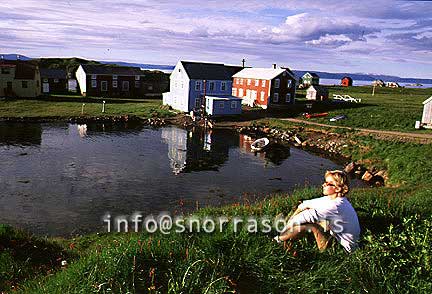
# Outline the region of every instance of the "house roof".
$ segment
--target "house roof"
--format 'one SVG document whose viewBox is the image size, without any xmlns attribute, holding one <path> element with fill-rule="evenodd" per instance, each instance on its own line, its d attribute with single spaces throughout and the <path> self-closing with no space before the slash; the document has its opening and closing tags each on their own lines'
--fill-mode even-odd
<svg viewBox="0 0 432 294">
<path fill-rule="evenodd" d="M 308 73 L 304 73 L 306 74 L 302 76 L 304 76 L 308 74 L 309 74 L 313 77 L 318 78 L 320 77 L 315 73 L 311 72 L 306 72 Z"/>
<path fill-rule="evenodd" d="M 348 76 L 344 76 L 342 79 L 342 80 L 347 79 L 352 80 L 352 78 Z"/>
<path fill-rule="evenodd" d="M 127 76 L 142 75 L 144 74 L 142 70 L 140 68 L 136 67 L 113 66 L 107 65 L 97 65 L 81 64 L 81 66 L 87 75 L 88 74 L 110 75 L 120 75 Z"/>
<path fill-rule="evenodd" d="M 242 67 L 223 65 L 225 64 L 211 63 L 194 62 L 186 61 L 181 61 L 182 64 L 187 74 L 190 79 L 213 80 L 230 80 L 234 74 L 242 69 Z"/>
<path fill-rule="evenodd" d="M 427 99 L 424 101 L 423 100 L 423 105 L 424 105 L 432 101 L 432 95 L 431 97 Z"/>
<path fill-rule="evenodd" d="M 312 90 L 312 89 L 318 92 L 328 92 L 327 88 L 317 85 L 310 85 L 312 86 L 308 87 L 307 91 Z"/>
<path fill-rule="evenodd" d="M 0 66 L 5 67 L 15 67 L 15 79 L 18 79 L 31 80 L 35 78 L 36 72 L 38 69 L 37 65 L 34 64 L 27 61 L 15 60 L 0 60 Z"/>
<path fill-rule="evenodd" d="M 66 70 L 60 69 L 55 69 L 41 68 L 40 71 L 41 78 L 45 78 L 62 79 L 66 79 L 67 75 Z"/>
<path fill-rule="evenodd" d="M 266 80 L 270 80 L 278 76 L 287 70 L 280 68 L 276 69 L 270 68 L 246 68 L 238 72 L 232 77 L 241 78 L 262 79 Z"/>
</svg>

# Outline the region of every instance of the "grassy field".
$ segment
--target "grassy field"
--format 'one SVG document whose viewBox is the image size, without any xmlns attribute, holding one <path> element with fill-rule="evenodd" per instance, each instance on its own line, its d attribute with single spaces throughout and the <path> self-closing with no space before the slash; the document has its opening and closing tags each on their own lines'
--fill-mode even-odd
<svg viewBox="0 0 432 294">
<path fill-rule="evenodd" d="M 432 255 L 432 197 L 432 162 L 428 159 L 432 151 L 431 145 L 382 141 L 369 137 L 359 137 L 357 145 L 346 151 L 356 160 L 369 160 L 389 170 L 389 180 L 395 187 L 371 188 L 358 188 L 351 191 L 349 198 L 358 212 L 362 228 L 361 249 L 349 256 L 336 244 L 324 253 L 319 253 L 313 240 L 304 239 L 296 243 L 292 249 L 288 250 L 270 240 L 277 232 L 261 233 L 250 233 L 245 230 L 233 233 L 232 224 L 227 224 L 222 232 L 209 234 L 202 232 L 163 235 L 159 233 L 151 235 L 146 233 L 94 234 L 67 240 L 34 238 L 7 227 L 0 227 L 0 290 L 7 290 L 18 284 L 17 293 L 299 293 L 432 293 L 431 261 Z M 214 216 L 241 217 L 245 219 L 250 215 L 275 217 L 281 213 L 288 214 L 299 200 L 319 196 L 319 189 L 305 188 L 289 194 L 269 195 L 268 199 L 252 204 L 246 199 L 241 203 L 219 208 L 205 208 L 194 213 L 194 217 Z M 61 260 L 68 260 L 68 266 L 61 268 Z"/>
<path fill-rule="evenodd" d="M 310 111 L 304 110 L 306 112 L 316 113 L 323 112 L 330 112 L 327 117 L 309 119 L 312 121 L 334 125 L 383 130 L 410 131 L 415 131 L 414 126 L 416 120 L 421 120 L 423 109 L 422 102 L 432 95 L 432 88 L 424 89 L 394 88 L 376 88 L 374 97 L 372 94 L 372 87 L 368 86 L 360 87 L 329 87 L 329 97 L 332 98 L 334 94 L 349 95 L 353 97 L 362 99 L 362 103 L 316 103 Z M 342 114 L 348 115 L 348 119 L 337 121 L 339 122 L 329 122 L 329 118 L 333 117 Z M 297 92 L 299 97 L 304 97 L 305 90 Z M 304 99 L 300 99 L 299 103 L 302 104 L 306 103 Z M 298 118 L 301 118 L 298 112 Z"/>
<path fill-rule="evenodd" d="M 64 97 L 53 97 L 37 99 L 28 99 L 0 100 L 0 117 L 30 117 L 37 118 L 42 117 L 46 118 L 53 117 L 58 117 L 65 118 L 82 116 L 82 104 L 85 103 L 84 110 L 84 116 L 100 116 L 105 115 L 109 116 L 120 115 L 134 115 L 145 118 L 156 117 L 168 117 L 174 114 L 162 106 L 162 101 L 153 99 L 142 99 L 138 100 L 126 99 L 81 97 L 79 96 L 66 96 Z M 106 100 L 105 109 L 105 113 L 102 113 L 102 101 Z"/>
</svg>

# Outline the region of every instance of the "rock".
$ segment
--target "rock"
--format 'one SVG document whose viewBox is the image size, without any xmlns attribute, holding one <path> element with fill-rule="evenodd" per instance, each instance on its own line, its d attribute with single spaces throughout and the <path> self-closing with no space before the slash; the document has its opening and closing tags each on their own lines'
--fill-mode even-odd
<svg viewBox="0 0 432 294">
<path fill-rule="evenodd" d="M 353 162 L 349 163 L 349 164 L 345 166 L 344 171 L 348 174 L 352 173 L 355 167 L 355 163 Z"/>
<path fill-rule="evenodd" d="M 367 170 L 364 174 L 363 173 L 362 180 L 366 181 L 370 181 L 372 179 L 373 175 L 368 171 Z"/>
</svg>

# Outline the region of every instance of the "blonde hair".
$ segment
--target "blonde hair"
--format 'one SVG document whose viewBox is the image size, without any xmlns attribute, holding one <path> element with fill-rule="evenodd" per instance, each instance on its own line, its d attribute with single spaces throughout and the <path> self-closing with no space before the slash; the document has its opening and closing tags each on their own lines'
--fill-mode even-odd
<svg viewBox="0 0 432 294">
<path fill-rule="evenodd" d="M 344 171 L 338 170 L 335 170 L 331 171 L 326 171 L 325 176 L 326 179 L 330 175 L 334 180 L 336 184 L 336 185 L 342 190 L 337 193 L 339 197 L 340 196 L 345 196 L 349 191 L 349 180 L 347 175 Z"/>
</svg>

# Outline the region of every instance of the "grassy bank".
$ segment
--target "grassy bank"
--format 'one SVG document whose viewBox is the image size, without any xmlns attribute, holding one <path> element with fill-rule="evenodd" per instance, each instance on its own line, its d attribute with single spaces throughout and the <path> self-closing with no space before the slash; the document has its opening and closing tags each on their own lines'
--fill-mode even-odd
<svg viewBox="0 0 432 294">
<path fill-rule="evenodd" d="M 421 120 L 423 109 L 422 102 L 432 95 L 432 88 L 424 89 L 396 88 L 376 88 L 374 97 L 372 94 L 372 87 L 368 86 L 360 87 L 329 87 L 329 97 L 332 98 L 333 94 L 348 95 L 353 97 L 362 99 L 362 102 L 358 104 L 354 103 L 318 103 L 313 107 L 311 112 L 330 112 L 327 117 L 309 119 L 312 121 L 334 125 L 383 130 L 410 131 L 415 131 L 414 126 L 416 120 Z M 348 119 L 337 121 L 339 122 L 329 122 L 329 118 L 333 117 L 342 114 L 348 115 Z M 299 96 L 305 95 L 305 91 L 299 91 Z M 299 114 L 298 118 L 302 118 Z"/>
<path fill-rule="evenodd" d="M 126 115 L 133 115 L 145 118 L 156 117 L 168 117 L 174 115 L 166 107 L 162 107 L 162 100 L 142 99 L 136 101 L 129 99 L 115 99 L 87 98 L 68 96 L 66 97 L 53 97 L 37 99 L 16 99 L 0 100 L 0 118 L 9 117 L 43 118 L 56 117 L 61 117 L 65 118 L 82 116 L 82 104 L 85 103 L 83 116 L 98 116 L 105 115 L 109 116 Z M 102 100 L 106 100 L 105 109 L 105 113 L 102 113 Z"/>
</svg>

